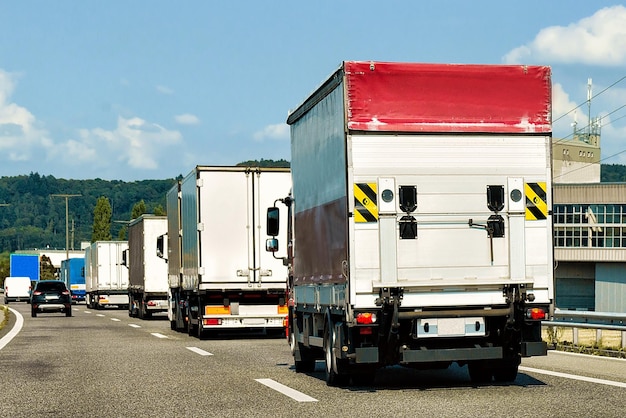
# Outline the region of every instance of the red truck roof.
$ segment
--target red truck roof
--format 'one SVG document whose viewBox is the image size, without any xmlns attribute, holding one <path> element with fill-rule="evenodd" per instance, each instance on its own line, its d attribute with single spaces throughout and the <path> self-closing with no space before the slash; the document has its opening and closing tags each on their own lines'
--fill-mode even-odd
<svg viewBox="0 0 626 418">
<path fill-rule="evenodd" d="M 349 129 L 363 131 L 420 132 L 535 133 L 551 133 L 551 69 L 545 66 L 453 64 L 397 63 L 362 61 L 346 61 L 328 81 L 343 79 L 345 88 L 347 123 Z M 306 102 L 328 91 L 323 85 L 292 115 L 291 122 L 298 118 L 296 112 L 306 113 Z"/>
</svg>

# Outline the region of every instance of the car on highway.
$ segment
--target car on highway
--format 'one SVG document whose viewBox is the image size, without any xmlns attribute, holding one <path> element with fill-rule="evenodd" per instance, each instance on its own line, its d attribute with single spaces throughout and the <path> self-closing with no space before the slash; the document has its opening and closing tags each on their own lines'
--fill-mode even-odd
<svg viewBox="0 0 626 418">
<path fill-rule="evenodd" d="M 38 313 L 47 312 L 64 312 L 67 318 L 72 315 L 71 309 L 72 303 L 71 294 L 64 282 L 59 280 L 41 280 L 36 283 L 32 291 L 30 300 L 31 308 L 31 316 L 36 317 Z"/>
</svg>

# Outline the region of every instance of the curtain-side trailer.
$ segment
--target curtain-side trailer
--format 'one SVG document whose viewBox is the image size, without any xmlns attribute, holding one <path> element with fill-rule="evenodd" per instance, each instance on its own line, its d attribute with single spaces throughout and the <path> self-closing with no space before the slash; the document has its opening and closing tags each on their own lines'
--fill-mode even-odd
<svg viewBox="0 0 626 418">
<path fill-rule="evenodd" d="M 476 382 L 515 380 L 522 356 L 546 355 L 547 345 L 541 340 L 541 321 L 549 316 L 553 300 L 553 257 L 551 227 L 551 76 L 549 66 L 460 65 L 347 61 L 287 117 L 291 132 L 292 195 L 282 201 L 290 207 L 286 263 L 290 266 L 289 333 L 297 372 L 313 371 L 316 359 L 325 359 L 327 384 L 344 384 L 352 377 L 373 378 L 378 368 L 393 365 L 433 368 L 446 367 L 453 362 L 468 366 L 471 379 Z M 268 250 L 277 253 L 278 229 L 269 231 Z M 279 219 L 277 206 L 268 210 L 268 219 Z"/>
<path fill-rule="evenodd" d="M 168 284 L 167 262 L 157 254 L 157 239 L 167 232 L 167 217 L 145 214 L 131 221 L 128 228 L 128 248 L 126 258 L 129 276 L 128 294 L 129 298 L 129 316 L 142 319 L 151 317 L 153 313 L 167 312 Z"/>
<path fill-rule="evenodd" d="M 283 262 L 265 251 L 266 218 L 265 213 L 267 207 L 273 204 L 275 196 L 288 193 L 291 186 L 289 168 L 275 168 L 198 166 L 167 193 L 168 238 L 169 318 L 173 329 L 201 337 L 204 332 L 240 329 L 282 330 L 287 312 L 285 300 L 286 284 L 286 271 Z"/>
<path fill-rule="evenodd" d="M 92 309 L 100 309 L 109 306 L 126 309 L 129 303 L 128 292 L 128 270 L 124 264 L 123 253 L 128 247 L 128 241 L 96 241 L 85 249 L 85 272 L 86 302 L 87 306 Z"/>
</svg>

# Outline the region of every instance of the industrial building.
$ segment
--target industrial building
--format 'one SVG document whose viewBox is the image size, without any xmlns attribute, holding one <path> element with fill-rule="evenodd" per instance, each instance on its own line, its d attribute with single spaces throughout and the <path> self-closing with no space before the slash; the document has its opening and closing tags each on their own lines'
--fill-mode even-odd
<svg viewBox="0 0 626 418">
<path fill-rule="evenodd" d="M 626 313 L 626 183 L 600 183 L 600 139 L 599 124 L 593 124 L 588 133 L 575 133 L 571 140 L 553 139 L 553 213 L 555 260 L 555 304 L 557 308 L 615 313 Z"/>
</svg>

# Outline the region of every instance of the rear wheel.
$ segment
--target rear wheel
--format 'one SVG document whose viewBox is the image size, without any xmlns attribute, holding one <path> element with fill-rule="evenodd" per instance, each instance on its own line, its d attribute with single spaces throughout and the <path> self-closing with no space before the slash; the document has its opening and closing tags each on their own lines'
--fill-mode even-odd
<svg viewBox="0 0 626 418">
<path fill-rule="evenodd" d="M 300 343 L 297 343 L 297 347 L 294 353 L 294 361 L 295 369 L 297 373 L 312 373 L 315 369 L 315 365 L 316 361 L 314 357 L 310 348 L 306 347 Z"/>
<path fill-rule="evenodd" d="M 498 382 L 512 382 L 516 379 L 518 372 L 518 368 L 521 361 L 521 358 L 518 357 L 513 359 L 505 359 L 498 363 L 495 367 L 493 372 L 495 381 Z"/>
<path fill-rule="evenodd" d="M 334 348 L 336 341 L 336 334 L 334 331 L 334 327 L 328 326 L 325 332 L 324 342 L 325 364 L 325 372 L 327 385 L 332 386 L 339 386 L 347 384 L 349 381 L 350 377 L 346 370 L 347 366 L 344 359 L 338 359 L 334 352 Z"/>
<path fill-rule="evenodd" d="M 66 313 L 65 311 L 66 317 L 71 317 L 72 315 L 72 311 L 71 307 L 67 308 L 66 309 Z"/>
<path fill-rule="evenodd" d="M 484 361 L 473 361 L 468 364 L 468 369 L 470 378 L 473 383 L 478 384 L 483 384 L 490 383 L 492 379 L 493 372 L 490 366 Z"/>
<path fill-rule="evenodd" d="M 31 317 L 35 317 L 37 316 L 37 312 L 35 308 L 32 308 L 31 311 Z"/>
</svg>

